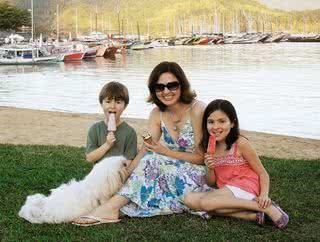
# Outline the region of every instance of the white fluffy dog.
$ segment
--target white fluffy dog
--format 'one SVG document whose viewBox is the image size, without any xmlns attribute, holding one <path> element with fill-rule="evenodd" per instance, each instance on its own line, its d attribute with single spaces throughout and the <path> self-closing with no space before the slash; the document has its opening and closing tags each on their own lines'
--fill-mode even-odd
<svg viewBox="0 0 320 242">
<path fill-rule="evenodd" d="M 125 157 L 120 156 L 103 159 L 94 166 L 90 173 L 81 181 L 75 181 L 74 179 L 67 183 L 61 185 L 55 189 L 51 189 L 51 194 L 47 197 L 42 194 L 37 194 L 28 196 L 25 203 L 19 212 L 19 216 L 27 220 L 32 223 L 58 223 L 69 222 L 82 215 L 86 215 L 102 203 L 106 201 L 120 189 L 123 184 L 125 177 L 125 166 L 127 165 Z"/>
</svg>

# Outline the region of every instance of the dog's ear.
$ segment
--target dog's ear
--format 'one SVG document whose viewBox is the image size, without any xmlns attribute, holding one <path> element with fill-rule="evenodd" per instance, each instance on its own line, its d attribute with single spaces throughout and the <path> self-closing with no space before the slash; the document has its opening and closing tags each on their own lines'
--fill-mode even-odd
<svg viewBox="0 0 320 242">
<path fill-rule="evenodd" d="M 126 179 L 127 181 L 128 176 L 128 172 L 126 168 L 124 167 L 120 169 L 119 172 L 119 173 L 121 180 L 122 183 L 125 183 Z"/>
<path fill-rule="evenodd" d="M 129 167 L 132 161 L 133 160 L 124 160 L 123 159 L 122 164 L 124 167 Z"/>
</svg>

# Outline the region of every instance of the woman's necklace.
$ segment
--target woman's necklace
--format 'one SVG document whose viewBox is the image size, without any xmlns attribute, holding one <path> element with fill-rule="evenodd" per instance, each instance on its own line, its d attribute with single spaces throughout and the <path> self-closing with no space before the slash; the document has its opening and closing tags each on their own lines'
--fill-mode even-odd
<svg viewBox="0 0 320 242">
<path fill-rule="evenodd" d="M 179 126 L 178 126 L 181 121 L 181 119 L 173 121 L 173 129 L 175 132 L 179 132 Z"/>
<path fill-rule="evenodd" d="M 179 114 L 177 113 L 172 114 L 168 113 L 169 116 L 171 121 L 172 121 L 172 127 L 173 131 L 177 132 L 178 134 L 180 130 L 179 124 L 180 126 L 180 124 L 182 120 L 184 112 L 185 114 L 186 108 L 184 108 Z"/>
</svg>

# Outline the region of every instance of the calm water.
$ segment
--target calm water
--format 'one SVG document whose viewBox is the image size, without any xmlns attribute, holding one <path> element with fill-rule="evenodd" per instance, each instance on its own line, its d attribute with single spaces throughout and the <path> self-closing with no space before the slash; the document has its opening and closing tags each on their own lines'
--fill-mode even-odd
<svg viewBox="0 0 320 242">
<path fill-rule="evenodd" d="M 0 106 L 7 106 L 67 112 L 96 113 L 101 112 L 97 99 L 98 93 L 107 80 L 117 80 L 125 84 L 129 89 L 131 101 L 124 115 L 130 117 L 147 118 L 152 106 L 145 103 L 148 92 L 146 83 L 149 74 L 155 65 L 164 60 L 175 61 L 182 66 L 190 80 L 192 86 L 200 99 L 207 103 L 216 98 L 226 98 L 233 102 L 238 112 L 241 128 L 250 130 L 320 139 L 320 43 L 314 43 L 300 44 L 284 43 L 282 44 L 236 45 L 177 47 L 130 52 L 124 57 L 118 56 L 115 61 L 100 59 L 68 64 L 61 63 L 48 65 L 28 66 L 0 66 Z"/>
</svg>

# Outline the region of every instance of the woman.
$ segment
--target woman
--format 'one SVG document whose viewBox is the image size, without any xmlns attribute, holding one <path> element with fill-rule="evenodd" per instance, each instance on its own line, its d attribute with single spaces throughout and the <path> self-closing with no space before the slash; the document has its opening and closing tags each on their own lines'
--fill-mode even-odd
<svg viewBox="0 0 320 242">
<path fill-rule="evenodd" d="M 150 94 L 148 102 L 156 104 L 149 117 L 149 131 L 153 140 L 152 145 L 146 142 L 128 169 L 132 173 L 121 190 L 106 203 L 94 210 L 90 215 L 81 217 L 74 222 L 79 225 L 91 225 L 118 221 L 120 208 L 124 214 L 133 217 L 145 217 L 190 211 L 183 203 L 183 198 L 186 193 L 192 191 L 206 191 L 210 189 L 205 183 L 205 169 L 203 165 L 203 152 L 199 146 L 202 137 L 201 122 L 205 105 L 195 99 L 196 95 L 191 89 L 188 81 L 182 69 L 176 62 L 162 62 L 155 67 L 149 77 L 148 86 Z M 160 142 L 161 135 L 164 142 Z"/>
</svg>

